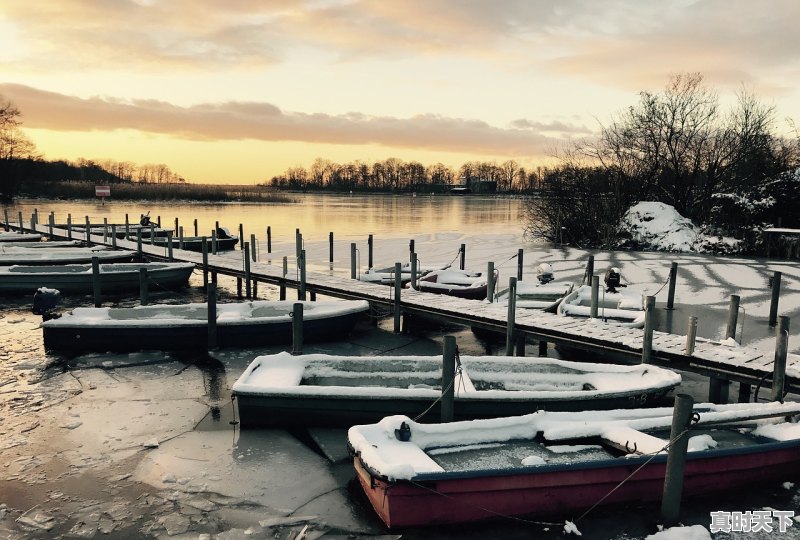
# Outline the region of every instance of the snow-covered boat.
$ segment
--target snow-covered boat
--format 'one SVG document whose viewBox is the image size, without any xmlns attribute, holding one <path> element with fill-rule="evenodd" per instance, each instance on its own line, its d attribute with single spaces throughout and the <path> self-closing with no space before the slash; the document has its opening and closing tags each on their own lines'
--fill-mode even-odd
<svg viewBox="0 0 800 540">
<path fill-rule="evenodd" d="M 655 503 L 662 499 L 672 413 L 672 407 L 621 411 L 558 412 L 544 411 L 522 416 L 441 424 L 418 424 L 406 416 L 390 416 L 375 424 L 350 427 L 348 441 L 359 482 L 378 515 L 390 528 L 476 521 L 504 516 L 521 516 L 553 519 L 576 516 L 597 504 L 607 505 Z M 800 425 L 786 420 L 800 412 L 800 403 L 699 404 L 693 408 L 700 418 L 687 432 L 689 448 L 683 482 L 683 497 L 695 497 L 714 492 L 735 492 L 760 482 L 789 479 L 800 473 Z"/>
<path fill-rule="evenodd" d="M 381 268 L 370 268 L 358 277 L 359 280 L 371 283 L 375 283 L 389 285 L 395 284 L 395 266 Z M 442 264 L 444 265 L 417 266 L 417 279 L 433 271 L 442 270 L 449 268 L 451 264 Z M 411 282 L 411 266 L 408 262 L 401 265 L 401 283 L 404 284 Z"/>
<path fill-rule="evenodd" d="M 487 296 L 488 285 L 485 272 L 474 272 L 449 268 L 448 269 L 432 271 L 420 277 L 417 283 L 417 289 L 421 291 L 470 299 L 484 300 Z M 495 269 L 494 278 L 496 283 L 499 273 Z M 410 281 L 405 285 L 406 289 L 411 287 Z"/>
<path fill-rule="evenodd" d="M 552 266 L 547 263 L 542 263 L 536 267 L 537 275 L 536 282 L 517 281 L 516 286 L 516 292 L 515 307 L 526 309 L 536 309 L 554 312 L 559 304 L 574 288 L 574 283 L 563 281 L 555 281 Z M 508 305 L 509 289 L 507 288 L 498 292 L 495 297 L 495 301 L 501 305 Z"/>
<path fill-rule="evenodd" d="M 79 247 L 32 248 L 19 246 L 7 247 L 0 245 L 0 265 L 44 265 L 90 263 L 95 256 L 102 262 L 123 262 L 130 261 L 133 256 L 133 252 L 111 250 L 103 246 Z"/>
<path fill-rule="evenodd" d="M 172 236 L 171 243 L 173 249 L 181 249 L 196 252 L 202 252 L 202 247 L 204 238 L 207 243 L 207 248 L 210 253 L 213 247 L 213 242 L 211 237 L 194 236 L 181 238 Z M 239 241 L 238 236 L 231 236 L 226 234 L 217 236 L 216 242 L 218 251 L 226 251 L 233 250 Z M 152 239 L 153 245 L 166 247 L 170 245 L 170 241 L 168 237 L 158 236 Z"/>
<path fill-rule="evenodd" d="M 3 248 L 20 247 L 28 249 L 41 249 L 64 248 L 73 248 L 82 247 L 83 243 L 78 240 L 65 240 L 61 241 L 8 241 L 1 244 Z M 100 249 L 105 249 L 101 247 Z"/>
<path fill-rule="evenodd" d="M 605 280 L 606 288 L 600 287 L 598 291 L 597 318 L 606 322 L 621 326 L 639 328 L 644 327 L 645 317 L 645 296 L 641 291 L 626 288 L 619 289 L 626 286 L 620 284 L 620 271 L 616 268 L 611 268 L 606 274 Z M 575 290 L 564 298 L 557 308 L 557 313 L 561 315 L 586 318 L 591 317 L 591 306 L 592 286 L 584 285 Z"/>
<path fill-rule="evenodd" d="M 66 350 L 122 351 L 149 349 L 162 350 L 197 349 L 208 347 L 208 307 L 206 302 L 176 305 L 151 305 L 128 308 L 76 308 L 60 317 L 42 323 L 45 347 L 49 349 Z M 216 318 L 217 342 L 219 347 L 242 347 L 281 344 L 291 344 L 293 335 L 292 327 L 293 301 L 263 301 L 220 304 L 216 305 Z M 370 307 L 367 301 L 320 301 L 316 302 L 303 302 L 303 337 L 306 342 L 332 341 L 346 337 L 358 319 Z"/>
<path fill-rule="evenodd" d="M 441 396 L 442 356 L 380 356 L 368 357 L 315 354 L 296 356 L 286 353 L 256 357 L 234 385 L 231 393 L 236 397 L 243 426 L 308 425 L 350 425 L 378 420 L 390 414 L 405 414 L 413 417 L 425 413 L 425 419 L 438 419 L 442 413 L 437 399 Z M 680 375 L 651 365 L 625 366 L 566 361 L 547 358 L 487 357 L 462 356 L 454 381 L 454 414 L 457 419 L 484 418 L 528 413 L 540 410 L 573 410 L 635 407 L 655 404 L 681 381 Z"/>
<path fill-rule="evenodd" d="M 56 289 L 63 293 L 91 293 L 93 289 L 93 270 L 91 264 L 63 264 L 61 265 L 22 265 L 0 266 L 0 293 L 19 292 L 33 293 L 40 287 Z M 194 263 L 115 263 L 99 265 L 101 291 L 105 293 L 140 290 L 140 268 L 147 269 L 149 287 L 172 288 L 186 285 L 194 269 Z"/>
<path fill-rule="evenodd" d="M 9 231 L 0 231 L 0 242 L 37 242 L 42 239 L 42 235 L 37 233 L 24 233 Z"/>
</svg>

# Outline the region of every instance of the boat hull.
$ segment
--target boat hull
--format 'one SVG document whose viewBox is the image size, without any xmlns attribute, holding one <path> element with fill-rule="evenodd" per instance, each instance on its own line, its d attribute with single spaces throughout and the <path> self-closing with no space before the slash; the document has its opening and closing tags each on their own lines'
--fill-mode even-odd
<svg viewBox="0 0 800 540">
<path fill-rule="evenodd" d="M 528 467 L 498 474 L 485 473 L 444 479 L 393 482 L 373 475 L 356 456 L 354 462 L 357 477 L 373 508 L 388 527 L 395 528 L 471 522 L 506 516 L 546 517 L 549 521 L 557 517 L 570 517 L 582 513 L 600 501 L 605 506 L 658 502 L 662 498 L 667 455 L 659 455 L 645 465 L 646 457 L 597 462 L 587 466 Z M 683 485 L 683 496 L 691 497 L 737 489 L 766 481 L 784 479 L 800 473 L 800 441 L 794 440 L 718 452 L 693 452 L 688 454 Z"/>
<path fill-rule="evenodd" d="M 203 237 L 190 237 L 183 239 L 183 250 L 195 252 L 202 252 Z M 226 251 L 233 250 L 239 241 L 238 237 L 233 237 L 229 238 L 218 238 L 216 241 L 218 251 Z M 152 240 L 154 245 L 165 247 L 169 245 L 169 240 L 165 237 L 157 237 Z M 181 242 L 179 238 L 172 237 L 171 246 L 175 249 L 180 249 Z M 207 249 L 211 252 L 213 245 L 212 238 L 206 238 L 207 244 Z"/>
</svg>

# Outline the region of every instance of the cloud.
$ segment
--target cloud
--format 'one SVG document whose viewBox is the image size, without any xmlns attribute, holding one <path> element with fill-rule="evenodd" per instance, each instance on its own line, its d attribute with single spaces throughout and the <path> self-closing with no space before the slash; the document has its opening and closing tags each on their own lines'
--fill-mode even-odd
<svg viewBox="0 0 800 540">
<path fill-rule="evenodd" d="M 401 118 L 353 113 L 338 115 L 285 112 L 272 104 L 248 102 L 205 103 L 184 107 L 157 100 L 120 100 L 109 97 L 78 98 L 15 84 L 0 84 L 0 93 L 16 104 L 23 114 L 23 127 L 69 131 L 96 131 L 126 129 L 162 134 L 185 139 L 206 141 L 251 139 L 265 141 L 296 141 L 314 143 L 357 145 L 381 145 L 387 147 L 454 152 L 465 152 L 514 157 L 546 156 L 559 142 L 557 138 L 545 136 L 540 131 L 578 131 L 574 126 L 556 123 L 543 125 L 521 120 L 506 129 L 492 126 L 480 120 L 453 118 L 430 114 Z"/>
</svg>

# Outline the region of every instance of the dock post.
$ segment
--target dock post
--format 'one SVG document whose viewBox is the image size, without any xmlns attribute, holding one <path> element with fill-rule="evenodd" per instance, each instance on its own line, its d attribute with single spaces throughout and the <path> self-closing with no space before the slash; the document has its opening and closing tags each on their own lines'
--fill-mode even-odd
<svg viewBox="0 0 800 540">
<path fill-rule="evenodd" d="M 183 226 L 180 226 L 178 233 L 179 237 L 179 249 L 183 250 L 185 246 L 184 243 L 184 231 Z"/>
<path fill-rule="evenodd" d="M 117 248 L 117 237 L 116 224 L 112 224 L 111 227 L 112 244 L 112 248 L 115 249 Z"/>
<path fill-rule="evenodd" d="M 146 267 L 140 267 L 139 272 L 140 299 L 140 305 L 148 305 L 148 272 Z"/>
<path fill-rule="evenodd" d="M 598 318 L 599 288 L 599 276 L 591 276 L 591 283 L 590 318 Z"/>
<path fill-rule="evenodd" d="M 203 237 L 201 245 L 202 247 L 202 256 L 203 278 L 203 283 L 204 291 L 208 289 L 209 282 L 208 277 L 208 241 L 207 237 Z"/>
<path fill-rule="evenodd" d="M 523 249 L 519 248 L 517 256 L 517 280 L 522 282 L 523 278 Z"/>
<path fill-rule="evenodd" d="M 368 234 L 368 269 L 371 269 L 373 266 L 373 255 L 374 239 L 372 234 Z"/>
<path fill-rule="evenodd" d="M 592 283 L 592 279 L 594 275 L 594 255 L 590 255 L 587 262 L 586 273 L 584 278 L 584 282 L 589 285 L 593 284 Z"/>
<path fill-rule="evenodd" d="M 242 247 L 243 251 L 244 273 L 245 286 L 246 296 L 247 299 L 251 299 L 252 292 L 251 290 L 250 267 L 250 246 L 249 242 L 243 242 Z"/>
<path fill-rule="evenodd" d="M 211 231 L 211 241 L 212 249 L 211 251 L 213 255 L 217 255 L 218 251 L 218 244 L 217 233 L 216 229 L 215 229 Z"/>
<path fill-rule="evenodd" d="M 130 234 L 130 230 L 129 217 L 127 213 L 125 215 L 125 239 L 129 241 Z"/>
<path fill-rule="evenodd" d="M 101 292 L 100 274 L 99 259 L 97 256 L 93 256 L 91 260 L 92 272 L 92 281 L 93 291 L 94 307 L 100 307 L 102 303 Z"/>
<path fill-rule="evenodd" d="M 495 287 L 494 266 L 494 262 L 490 261 L 487 265 L 487 299 L 490 304 L 494 302 Z"/>
<path fill-rule="evenodd" d="M 697 326 L 698 320 L 696 316 L 690 316 L 688 324 L 687 333 L 687 338 L 685 352 L 687 356 L 691 356 L 693 354 L 695 347 L 697 331 Z"/>
<path fill-rule="evenodd" d="M 137 248 L 138 257 L 139 261 L 143 261 L 143 254 L 142 239 L 141 234 L 138 234 L 136 238 Z"/>
<path fill-rule="evenodd" d="M 250 242 L 251 258 L 252 262 L 257 262 L 258 251 L 257 247 L 257 243 L 256 239 L 255 234 L 251 234 L 250 237 Z"/>
<path fill-rule="evenodd" d="M 90 220 L 89 216 L 85 216 L 86 238 L 85 238 L 87 245 L 87 246 L 91 246 L 91 227 Z"/>
<path fill-rule="evenodd" d="M 739 403 L 749 403 L 751 399 L 751 394 L 752 390 L 751 385 L 741 382 L 740 381 L 739 386 L 737 401 Z"/>
<path fill-rule="evenodd" d="M 238 277 L 236 278 L 237 292 L 237 298 L 242 300 L 243 296 L 242 278 Z"/>
<path fill-rule="evenodd" d="M 736 334 L 738 315 L 740 300 L 740 295 L 731 295 L 730 299 L 729 306 L 725 339 L 736 338 Z"/>
<path fill-rule="evenodd" d="M 282 275 L 283 279 L 281 282 L 279 289 L 279 299 L 285 302 L 286 298 L 286 281 L 285 279 L 288 273 L 288 257 L 284 256 L 282 260 Z"/>
<path fill-rule="evenodd" d="M 708 400 L 710 403 L 721 404 L 727 404 L 729 400 L 729 394 L 730 382 L 731 381 L 713 376 L 709 378 L 709 396 Z"/>
<path fill-rule="evenodd" d="M 300 231 L 300 229 L 296 229 L 296 259 L 299 259 L 302 248 L 303 241 L 302 240 L 302 234 Z"/>
<path fill-rule="evenodd" d="M 775 326 L 778 320 L 777 316 L 781 282 L 781 272 L 777 271 L 773 274 L 771 282 L 772 291 L 769 315 L 769 326 Z"/>
<path fill-rule="evenodd" d="M 178 235 L 179 229 L 179 218 L 177 217 L 176 216 L 174 222 L 175 220 L 174 234 L 177 235 Z"/>
<path fill-rule="evenodd" d="M 155 235 L 155 229 L 156 227 L 151 221 L 150 226 L 150 239 L 149 244 L 154 245 L 155 243 L 155 239 L 154 241 Z"/>
<path fill-rule="evenodd" d="M 174 261 L 173 244 L 173 231 L 169 230 L 171 231 L 167 231 L 167 245 L 168 259 L 170 262 Z"/>
<path fill-rule="evenodd" d="M 441 423 L 452 422 L 454 418 L 455 370 L 456 365 L 455 361 L 457 349 L 455 336 L 447 335 L 443 339 L 443 352 L 442 375 L 441 385 L 442 389 L 441 410 Z"/>
<path fill-rule="evenodd" d="M 194 234 L 195 237 L 199 235 L 198 230 L 198 221 L 196 218 L 193 220 Z"/>
<path fill-rule="evenodd" d="M 48 219 L 48 222 L 49 240 L 53 241 L 54 237 L 54 214 L 51 212 Z"/>
<path fill-rule="evenodd" d="M 541 357 L 547 357 L 547 346 L 548 348 L 547 342 L 541 339 L 538 343 L 538 356 Z"/>
<path fill-rule="evenodd" d="M 672 261 L 669 276 L 668 300 L 667 301 L 666 309 L 670 310 L 674 309 L 674 300 L 676 284 L 677 276 L 678 262 L 673 262 Z"/>
<path fill-rule="evenodd" d="M 156 218 L 156 225 L 159 229 L 162 228 L 161 220 L 161 216 L 159 215 L 157 215 Z"/>
<path fill-rule="evenodd" d="M 331 230 L 331 232 L 329 232 L 329 263 L 333 264 L 334 260 L 334 234 Z"/>
<path fill-rule="evenodd" d="M 351 258 L 350 256 L 351 262 L 351 279 L 357 279 L 356 257 L 356 253 L 357 251 L 356 247 L 356 243 L 351 243 Z"/>
<path fill-rule="evenodd" d="M 8 232 L 10 230 L 9 225 L 8 210 L 6 207 L 4 210 L 4 221 L 3 225 L 4 231 Z"/>
<path fill-rule="evenodd" d="M 415 240 L 413 239 L 412 238 L 409 242 L 409 251 L 410 253 L 414 253 L 415 251 Z"/>
<path fill-rule="evenodd" d="M 463 271 L 465 268 L 465 244 L 462 243 L 460 246 L 460 264 L 459 268 Z"/>
<path fill-rule="evenodd" d="M 414 251 L 410 255 L 411 258 L 410 263 L 411 279 L 410 283 L 413 290 L 418 290 L 417 274 L 418 262 L 417 255 Z"/>
<path fill-rule="evenodd" d="M 665 525 L 671 526 L 677 523 L 679 518 L 687 450 L 689 437 L 687 432 L 692 416 L 693 398 L 686 394 L 676 394 L 670 436 L 671 443 L 668 450 L 661 509 L 661 516 Z"/>
<path fill-rule="evenodd" d="M 103 244 L 107 244 L 108 240 L 108 221 L 107 217 L 103 217 Z"/>
<path fill-rule="evenodd" d="M 298 291 L 298 299 L 302 301 L 306 301 L 306 250 L 302 249 L 300 252 L 299 264 L 300 278 L 300 283 Z"/>
<path fill-rule="evenodd" d="M 773 380 L 771 395 L 771 400 L 783 403 L 784 399 L 784 393 L 785 371 L 788 350 L 789 324 L 790 320 L 788 316 L 779 317 L 776 335 L 776 347 L 774 363 Z"/>
<path fill-rule="evenodd" d="M 652 347 L 654 324 L 655 296 L 646 296 L 645 315 L 645 320 L 643 337 L 642 356 L 641 360 L 643 364 L 649 364 L 652 360 Z"/>
<path fill-rule="evenodd" d="M 267 236 L 267 253 L 271 255 L 272 249 L 272 239 L 271 226 L 267 226 L 266 234 Z"/>
<path fill-rule="evenodd" d="M 394 285 L 394 333 L 397 334 L 401 332 L 401 308 L 400 304 L 402 287 L 401 280 L 402 263 L 396 261 L 394 269 L 394 278 L 395 276 Z"/>
<path fill-rule="evenodd" d="M 18 214 L 18 229 L 20 233 L 24 232 L 24 225 L 21 211 L 19 211 Z"/>
<path fill-rule="evenodd" d="M 71 214 L 68 214 L 67 219 L 67 237 L 70 241 L 71 240 L 73 239 L 72 230 L 72 221 Z"/>
<path fill-rule="evenodd" d="M 505 356 L 512 356 L 514 348 L 514 334 L 515 314 L 516 296 L 517 278 L 513 277 L 509 277 L 508 300 L 507 321 L 506 336 L 506 345 Z"/>
<path fill-rule="evenodd" d="M 207 342 L 207 350 L 217 350 L 218 344 L 217 319 L 216 284 L 213 283 L 208 285 L 206 289 L 207 301 L 207 325 L 208 329 Z"/>
<path fill-rule="evenodd" d="M 298 355 L 302 354 L 303 338 L 303 303 L 299 302 L 293 304 L 292 319 L 292 328 L 293 342 L 292 355 Z"/>
<path fill-rule="evenodd" d="M 244 246 L 244 238 L 243 224 L 241 223 L 240 222 L 239 227 L 240 250 L 242 250 Z"/>
</svg>

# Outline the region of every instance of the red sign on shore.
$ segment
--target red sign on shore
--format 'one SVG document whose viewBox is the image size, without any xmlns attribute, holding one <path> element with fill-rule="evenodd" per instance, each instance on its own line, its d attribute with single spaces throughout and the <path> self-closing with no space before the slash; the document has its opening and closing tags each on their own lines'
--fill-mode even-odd
<svg viewBox="0 0 800 540">
<path fill-rule="evenodd" d="M 107 186 L 95 186 L 95 193 L 97 197 L 109 197 L 110 195 L 110 186 L 105 185 Z"/>
</svg>

